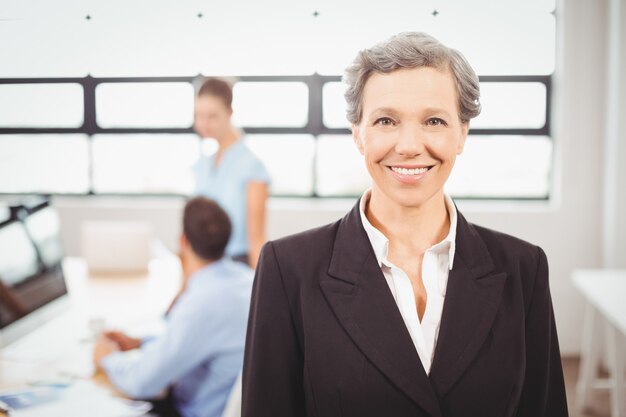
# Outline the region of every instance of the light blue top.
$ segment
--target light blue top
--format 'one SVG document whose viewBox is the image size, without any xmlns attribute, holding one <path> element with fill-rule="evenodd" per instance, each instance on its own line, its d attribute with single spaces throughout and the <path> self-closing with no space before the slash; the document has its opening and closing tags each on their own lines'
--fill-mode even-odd
<svg viewBox="0 0 626 417">
<path fill-rule="evenodd" d="M 225 150 L 217 167 L 215 165 L 215 155 L 201 157 L 194 167 L 196 182 L 195 195 L 201 195 L 215 200 L 229 215 L 232 225 L 232 231 L 230 240 L 226 249 L 226 254 L 230 256 L 244 255 L 249 252 L 247 220 L 247 186 L 249 182 L 262 182 L 269 185 L 271 181 L 269 174 L 263 164 L 249 149 L 241 138 Z"/>
<path fill-rule="evenodd" d="M 143 343 L 139 350 L 113 353 L 103 359 L 102 366 L 112 383 L 129 397 L 140 399 L 148 399 L 156 397 L 171 386 L 174 401 L 180 414 L 185 417 L 220 417 L 231 389 L 242 368 L 244 347 L 253 273 L 250 268 L 241 263 L 224 258 L 194 273 L 189 279 L 188 287 L 175 304 L 167 318 L 166 328 L 163 334 Z"/>
</svg>

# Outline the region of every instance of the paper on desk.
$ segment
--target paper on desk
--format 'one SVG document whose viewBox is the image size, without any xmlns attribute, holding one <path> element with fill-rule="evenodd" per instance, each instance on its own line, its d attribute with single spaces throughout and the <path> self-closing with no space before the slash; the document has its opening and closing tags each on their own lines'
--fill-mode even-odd
<svg viewBox="0 0 626 417">
<path fill-rule="evenodd" d="M 49 403 L 31 407 L 25 409 L 15 410 L 11 412 L 11 417 L 49 417 L 78 416 L 101 417 L 128 417 L 144 415 L 150 410 L 150 404 L 143 402 L 130 402 L 114 396 L 107 390 L 99 387 L 91 381 L 77 381 L 67 388 L 59 400 Z"/>
</svg>

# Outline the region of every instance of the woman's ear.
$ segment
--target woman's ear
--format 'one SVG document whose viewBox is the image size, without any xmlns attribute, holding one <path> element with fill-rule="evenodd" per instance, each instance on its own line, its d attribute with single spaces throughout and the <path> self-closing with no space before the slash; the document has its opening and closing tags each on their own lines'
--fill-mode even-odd
<svg viewBox="0 0 626 417">
<path fill-rule="evenodd" d="M 357 147 L 359 151 L 362 155 L 364 154 L 364 150 L 362 141 L 359 128 L 357 124 L 352 124 L 351 129 L 352 136 L 353 140 Z"/>
</svg>

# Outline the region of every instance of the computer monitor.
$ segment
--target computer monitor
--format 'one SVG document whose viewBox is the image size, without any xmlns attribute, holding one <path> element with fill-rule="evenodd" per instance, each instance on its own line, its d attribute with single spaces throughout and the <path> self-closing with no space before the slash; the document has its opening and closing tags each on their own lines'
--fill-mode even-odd
<svg viewBox="0 0 626 417">
<path fill-rule="evenodd" d="M 67 292 L 61 263 L 62 255 L 58 215 L 52 207 L 46 205 L 31 213 L 22 214 L 0 224 L 0 346 L 8 344 L 56 315 L 67 306 L 66 296 Z"/>
<path fill-rule="evenodd" d="M 24 217 L 23 221 L 28 233 L 37 249 L 45 269 L 53 269 L 62 262 L 63 252 L 60 236 L 60 220 L 57 211 L 51 206 L 45 206 L 31 213 L 28 216 Z"/>
</svg>

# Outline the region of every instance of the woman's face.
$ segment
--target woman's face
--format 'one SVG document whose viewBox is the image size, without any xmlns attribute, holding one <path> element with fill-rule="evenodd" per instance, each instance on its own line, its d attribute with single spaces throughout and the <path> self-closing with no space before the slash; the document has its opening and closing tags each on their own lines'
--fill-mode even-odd
<svg viewBox="0 0 626 417">
<path fill-rule="evenodd" d="M 367 168 L 373 180 L 373 188 L 392 201 L 404 207 L 417 207 L 443 191 L 443 187 L 452 169 L 457 155 L 462 152 L 469 125 L 460 121 L 456 88 L 451 72 L 426 67 L 397 70 L 387 74 L 374 73 L 367 81 L 363 93 L 362 114 L 361 123 L 352 126 L 353 138 L 365 160 Z"/>
<path fill-rule="evenodd" d="M 213 138 L 220 139 L 226 135 L 231 127 L 230 120 L 233 110 L 226 106 L 223 100 L 219 97 L 211 95 L 203 95 L 196 98 L 195 104 L 194 129 L 202 138 Z"/>
</svg>

